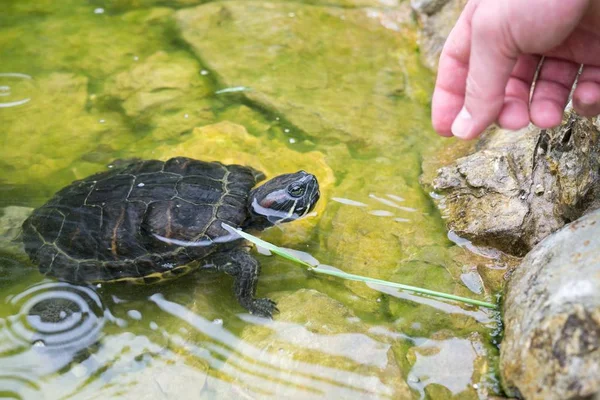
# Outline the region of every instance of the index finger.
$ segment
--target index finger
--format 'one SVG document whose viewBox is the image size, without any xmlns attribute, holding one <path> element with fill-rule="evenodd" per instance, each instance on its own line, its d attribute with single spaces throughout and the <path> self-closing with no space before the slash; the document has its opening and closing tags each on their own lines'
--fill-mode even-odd
<svg viewBox="0 0 600 400">
<path fill-rule="evenodd" d="M 436 132 L 443 136 L 452 136 L 451 127 L 454 120 L 463 106 L 465 98 L 471 43 L 471 20 L 480 0 L 469 1 L 447 39 L 441 54 L 438 67 L 438 73 L 432 100 L 432 123 Z"/>
</svg>

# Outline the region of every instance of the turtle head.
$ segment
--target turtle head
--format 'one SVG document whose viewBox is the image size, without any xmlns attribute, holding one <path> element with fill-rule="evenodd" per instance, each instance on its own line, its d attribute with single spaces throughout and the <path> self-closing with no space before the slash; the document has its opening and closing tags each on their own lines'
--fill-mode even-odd
<svg viewBox="0 0 600 400">
<path fill-rule="evenodd" d="M 280 175 L 268 181 L 250 192 L 248 205 L 251 218 L 247 225 L 251 228 L 262 229 L 279 223 L 292 221 L 307 215 L 314 207 L 318 200 L 320 195 L 318 182 L 315 176 L 304 171 L 300 171 L 295 173 Z"/>
</svg>

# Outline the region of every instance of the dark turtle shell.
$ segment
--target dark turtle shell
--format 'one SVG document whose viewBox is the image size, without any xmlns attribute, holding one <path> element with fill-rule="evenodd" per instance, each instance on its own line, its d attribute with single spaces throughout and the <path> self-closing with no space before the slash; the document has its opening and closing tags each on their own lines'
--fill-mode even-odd
<svg viewBox="0 0 600 400">
<path fill-rule="evenodd" d="M 250 190 L 256 184 L 258 173 L 247 167 L 209 162 L 180 157 L 165 162 L 156 160 L 140 161 L 106 171 L 75 182 L 61 190 L 43 206 L 35 210 L 23 225 L 23 238 L 26 250 L 32 260 L 37 262 L 42 273 L 72 282 L 100 282 L 125 280 L 151 282 L 181 274 L 191 270 L 190 262 L 199 260 L 226 246 L 234 246 L 241 242 L 217 244 L 212 241 L 229 233 L 221 227 L 223 222 L 235 227 L 242 225 L 248 216 L 247 202 Z M 198 246 L 181 246 L 182 242 L 196 242 Z"/>
</svg>

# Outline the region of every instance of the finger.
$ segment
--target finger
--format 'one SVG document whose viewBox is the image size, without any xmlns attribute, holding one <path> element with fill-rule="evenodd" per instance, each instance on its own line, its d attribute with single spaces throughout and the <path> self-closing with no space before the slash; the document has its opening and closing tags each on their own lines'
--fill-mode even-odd
<svg viewBox="0 0 600 400">
<path fill-rule="evenodd" d="M 506 24 L 508 20 L 505 14 L 507 9 L 502 2 L 487 1 L 481 3 L 474 13 L 471 28 L 472 42 L 464 105 L 452 125 L 452 132 L 455 136 L 465 139 L 471 139 L 477 136 L 498 118 L 503 105 L 505 89 L 510 75 L 516 63 L 519 52 L 514 42 L 506 32 L 508 28 Z"/>
<path fill-rule="evenodd" d="M 561 124 L 565 107 L 580 66 L 570 61 L 561 60 L 553 58 L 545 58 L 541 67 L 535 86 L 530 106 L 530 113 L 531 121 L 537 126 L 541 128 L 550 128 Z"/>
<path fill-rule="evenodd" d="M 468 139 L 476 137 L 499 116 L 504 102 L 504 92 L 510 76 L 520 53 L 542 54 L 561 43 L 573 30 L 582 17 L 590 0 L 572 0 L 568 2 L 561 0 L 528 0 L 527 7 L 532 10 L 544 10 L 534 19 L 531 14 L 523 12 L 523 2 L 519 0 L 481 0 L 472 18 L 471 31 L 472 39 L 466 90 L 465 105 L 453 123 L 452 132 L 456 136 Z"/>
<path fill-rule="evenodd" d="M 446 41 L 441 54 L 438 66 L 438 73 L 432 100 L 432 123 L 436 132 L 443 136 L 452 136 L 451 125 L 463 105 L 464 100 L 470 50 L 470 42 L 471 32 L 470 21 L 479 0 L 470 0 L 466 6 Z"/>
<path fill-rule="evenodd" d="M 600 115 L 600 67 L 590 66 L 584 66 L 573 95 L 573 105 L 576 111 L 581 115 L 589 117 Z"/>
<path fill-rule="evenodd" d="M 515 130 L 520 129 L 528 125 L 530 120 L 529 113 L 529 102 L 532 83 L 541 57 L 534 55 L 522 55 L 518 60 L 507 83 L 504 96 L 504 102 L 497 121 L 499 126 L 505 129 Z"/>
</svg>

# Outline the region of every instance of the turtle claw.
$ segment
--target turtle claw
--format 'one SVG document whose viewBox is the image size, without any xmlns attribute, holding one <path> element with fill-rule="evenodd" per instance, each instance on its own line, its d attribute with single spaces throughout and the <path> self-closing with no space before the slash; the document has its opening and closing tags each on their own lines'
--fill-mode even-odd
<svg viewBox="0 0 600 400">
<path fill-rule="evenodd" d="M 268 318 L 272 318 L 274 313 L 279 313 L 279 309 L 276 306 L 276 302 L 268 298 L 260 298 L 258 299 L 254 299 L 250 305 L 247 308 L 251 314 L 260 316 Z"/>
</svg>

